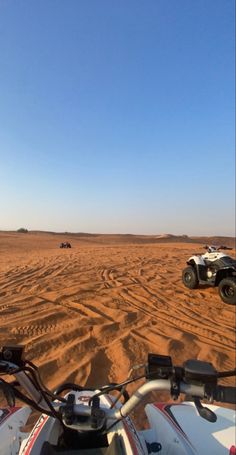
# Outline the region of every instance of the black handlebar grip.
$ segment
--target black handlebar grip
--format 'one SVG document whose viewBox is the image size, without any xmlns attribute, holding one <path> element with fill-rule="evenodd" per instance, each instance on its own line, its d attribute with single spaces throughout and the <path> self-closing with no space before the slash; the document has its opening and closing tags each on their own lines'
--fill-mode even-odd
<svg viewBox="0 0 236 455">
<path fill-rule="evenodd" d="M 232 404 L 236 404 L 236 387 L 224 386 L 217 386 L 217 387 L 214 392 L 213 397 L 215 401 L 227 403 Z"/>
</svg>

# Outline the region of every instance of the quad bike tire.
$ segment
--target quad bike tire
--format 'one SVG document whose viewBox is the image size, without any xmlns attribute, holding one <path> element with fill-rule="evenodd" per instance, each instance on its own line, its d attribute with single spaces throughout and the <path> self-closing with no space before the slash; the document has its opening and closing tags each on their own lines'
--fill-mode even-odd
<svg viewBox="0 0 236 455">
<path fill-rule="evenodd" d="M 222 300 L 226 303 L 234 305 L 236 304 L 236 278 L 232 277 L 227 277 L 229 278 L 224 278 L 219 284 L 218 291 L 219 289 L 219 294 Z"/>
<path fill-rule="evenodd" d="M 193 266 L 189 266 L 184 269 L 182 273 L 182 281 L 185 286 L 190 289 L 194 289 L 198 288 L 199 282 L 196 271 Z"/>
</svg>

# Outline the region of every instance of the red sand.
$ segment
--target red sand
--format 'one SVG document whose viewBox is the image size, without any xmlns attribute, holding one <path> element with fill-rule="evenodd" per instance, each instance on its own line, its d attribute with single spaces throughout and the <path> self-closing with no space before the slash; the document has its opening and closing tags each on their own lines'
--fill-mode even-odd
<svg viewBox="0 0 236 455">
<path fill-rule="evenodd" d="M 12 233 L 0 233 L 0 346 L 15 343 L 25 345 L 27 357 L 39 366 L 48 387 L 53 387 L 64 381 L 74 381 L 82 385 L 102 385 L 110 381 L 117 382 L 125 379 L 132 365 L 145 362 L 148 352 L 172 355 L 174 363 L 180 363 L 189 358 L 196 358 L 212 362 L 218 370 L 233 369 L 235 365 L 235 308 L 222 302 L 215 287 L 189 290 L 182 285 L 181 274 L 187 259 L 194 252 L 203 252 L 202 245 L 185 241 L 169 241 L 152 243 L 144 237 L 136 237 L 103 236 L 79 237 L 37 233 L 22 234 Z M 72 244 L 72 250 L 58 249 L 62 240 L 69 240 Z"/>
</svg>

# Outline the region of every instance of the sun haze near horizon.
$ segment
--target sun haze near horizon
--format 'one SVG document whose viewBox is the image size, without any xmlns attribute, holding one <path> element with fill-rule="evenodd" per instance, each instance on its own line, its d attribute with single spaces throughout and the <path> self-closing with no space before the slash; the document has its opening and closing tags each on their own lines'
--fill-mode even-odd
<svg viewBox="0 0 236 455">
<path fill-rule="evenodd" d="M 105 0 L 89 2 L 84 0 L 58 1 L 37 1 L 16 2 L 0 2 L 0 101 L 0 230 L 16 230 L 22 226 L 30 230 L 109 233 L 159 234 L 169 232 L 176 234 L 235 236 L 235 56 L 235 6 L 233 0 L 178 0 L 138 2 L 132 0 L 115 2 Z"/>
</svg>

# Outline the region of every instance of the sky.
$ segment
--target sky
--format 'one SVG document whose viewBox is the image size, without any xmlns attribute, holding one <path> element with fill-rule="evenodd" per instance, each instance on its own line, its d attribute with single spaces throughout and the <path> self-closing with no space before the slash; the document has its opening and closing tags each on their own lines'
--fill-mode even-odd
<svg viewBox="0 0 236 455">
<path fill-rule="evenodd" d="M 235 235 L 235 0 L 40 0 L 0 0 L 0 230 L 13 230 L 23 227 L 34 230 L 106 233 L 213 235 Z"/>
</svg>

